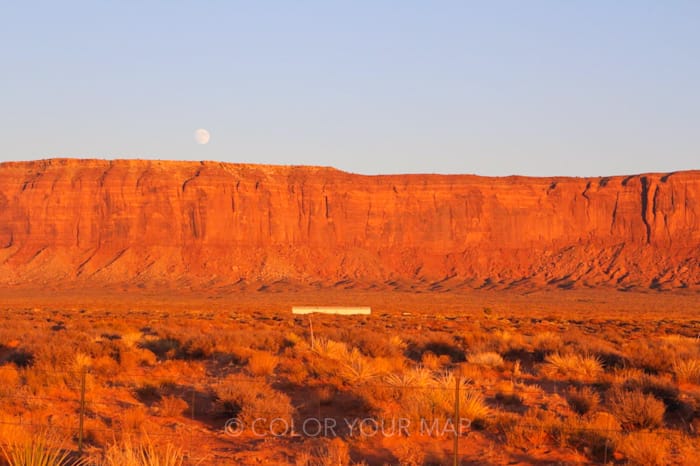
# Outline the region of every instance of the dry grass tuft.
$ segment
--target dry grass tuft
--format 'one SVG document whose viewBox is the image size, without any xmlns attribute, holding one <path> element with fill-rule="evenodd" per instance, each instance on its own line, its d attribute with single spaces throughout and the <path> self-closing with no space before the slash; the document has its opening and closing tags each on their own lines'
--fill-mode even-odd
<svg viewBox="0 0 700 466">
<path fill-rule="evenodd" d="M 184 462 L 183 454 L 179 448 L 169 443 L 159 447 L 146 437 L 141 443 L 134 443 L 130 437 L 126 437 L 121 444 L 114 443 L 108 447 L 105 453 L 104 462 L 103 466 L 182 466 Z"/>
<path fill-rule="evenodd" d="M 482 352 L 478 353 L 471 354 L 467 357 L 468 362 L 476 365 L 485 366 L 493 368 L 499 368 L 504 365 L 504 361 L 501 355 L 495 352 Z"/>
<path fill-rule="evenodd" d="M 395 454 L 398 460 L 398 464 L 401 466 L 423 466 L 426 462 L 426 454 L 420 446 L 413 445 L 410 441 L 406 440 L 397 447 Z"/>
<path fill-rule="evenodd" d="M 335 438 L 331 440 L 325 439 L 318 440 L 316 445 L 309 450 L 298 455 L 295 462 L 295 466 L 346 466 L 350 465 L 349 447 L 341 438 Z"/>
<path fill-rule="evenodd" d="M 248 369 L 253 376 L 269 376 L 273 374 L 279 362 L 279 358 L 271 353 L 264 351 L 257 351 L 251 355 L 248 361 Z"/>
<path fill-rule="evenodd" d="M 531 340 L 532 345 L 535 350 L 545 353 L 557 351 L 564 346 L 561 338 L 558 334 L 548 331 L 544 332 L 540 332 L 534 335 Z"/>
<path fill-rule="evenodd" d="M 140 432 L 149 420 L 149 414 L 147 408 L 142 405 L 136 405 L 136 406 L 126 409 L 121 414 L 120 419 L 122 427 L 126 432 Z"/>
<path fill-rule="evenodd" d="M 575 379 L 580 379 L 589 380 L 596 377 L 603 371 L 602 362 L 598 357 L 590 355 L 570 354 L 563 354 L 556 352 L 545 356 L 546 365 L 542 368 L 545 374 L 556 374 Z"/>
<path fill-rule="evenodd" d="M 161 414 L 168 417 L 176 417 L 182 415 L 184 411 L 188 408 L 188 403 L 182 399 L 176 396 L 164 396 L 161 400 L 159 405 Z"/>
<path fill-rule="evenodd" d="M 696 358 L 691 358 L 693 359 L 677 360 L 673 363 L 672 371 L 679 383 L 700 383 L 700 359 Z"/>
</svg>

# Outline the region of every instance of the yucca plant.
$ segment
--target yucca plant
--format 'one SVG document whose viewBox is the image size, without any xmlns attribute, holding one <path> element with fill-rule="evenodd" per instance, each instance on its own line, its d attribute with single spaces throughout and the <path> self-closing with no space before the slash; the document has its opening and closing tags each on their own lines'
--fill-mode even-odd
<svg viewBox="0 0 700 466">
<path fill-rule="evenodd" d="M 71 458 L 70 451 L 62 448 L 60 442 L 54 442 L 54 436 L 44 433 L 40 433 L 24 441 L 16 442 L 6 447 L 1 445 L 0 448 L 5 460 L 9 466 L 80 466 L 86 464 L 84 460 L 75 460 Z"/>
<path fill-rule="evenodd" d="M 134 443 L 129 436 L 123 440 L 121 444 L 114 443 L 106 450 L 103 466 L 182 466 L 184 461 L 183 455 L 180 449 L 169 443 L 162 446 L 156 445 L 147 437 L 139 443 Z"/>
<path fill-rule="evenodd" d="M 603 371 L 602 361 L 596 356 L 590 355 L 553 353 L 546 356 L 545 372 L 558 374 L 572 378 L 578 378 L 587 379 L 595 377 Z"/>
<path fill-rule="evenodd" d="M 347 358 L 342 367 L 341 374 L 347 380 L 354 383 L 366 382 L 380 375 L 380 371 L 369 358 L 364 357 L 357 349 L 354 349 L 347 354 Z"/>
</svg>

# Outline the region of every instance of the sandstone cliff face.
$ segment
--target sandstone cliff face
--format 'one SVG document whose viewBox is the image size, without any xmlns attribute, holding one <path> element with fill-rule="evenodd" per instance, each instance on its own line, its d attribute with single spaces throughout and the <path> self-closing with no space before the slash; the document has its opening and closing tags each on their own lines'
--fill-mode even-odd
<svg viewBox="0 0 700 466">
<path fill-rule="evenodd" d="M 603 178 L 491 178 L 462 175 L 359 176 L 328 168 L 244 165 L 207 162 L 114 161 L 57 159 L 33 162 L 0 164 L 0 286 L 134 286 L 169 288 L 281 283 L 441 290 L 465 287 L 612 286 L 620 288 L 700 288 L 700 171 Z"/>
</svg>

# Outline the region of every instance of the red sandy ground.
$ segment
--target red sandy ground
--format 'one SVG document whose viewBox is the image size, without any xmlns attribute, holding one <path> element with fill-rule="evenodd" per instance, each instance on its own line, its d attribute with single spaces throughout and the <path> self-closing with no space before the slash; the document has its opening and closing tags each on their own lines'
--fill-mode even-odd
<svg viewBox="0 0 700 466">
<path fill-rule="evenodd" d="M 292 305 L 367 305 L 372 307 L 373 319 L 397 319 L 415 322 L 415 331 L 445 322 L 446 318 L 480 317 L 487 307 L 493 316 L 507 317 L 514 316 L 551 319 L 600 320 L 614 319 L 632 321 L 672 319 L 676 321 L 688 321 L 700 318 L 700 295 L 693 292 L 631 292 L 588 290 L 553 290 L 528 292 L 482 291 L 438 293 L 378 292 L 336 289 L 268 292 L 238 292 L 227 294 L 209 294 L 188 292 L 161 294 L 153 292 L 125 293 L 112 290 L 78 290 L 48 291 L 16 288 L 2 291 L 1 307 L 10 310 L 30 309 L 40 313 L 60 311 L 69 316 L 76 311 L 85 310 L 81 317 L 99 317 L 102 312 L 110 312 L 111 316 L 153 312 L 155 320 L 166 313 L 170 321 L 195 319 L 203 312 L 225 315 L 257 312 L 263 315 L 276 315 L 289 318 Z M 191 427 L 195 431 L 183 440 L 183 447 L 195 457 L 207 456 L 215 464 L 275 464 L 286 452 L 292 454 L 299 446 L 300 439 L 242 438 L 232 439 L 203 425 Z M 563 464 L 585 463 L 587 459 L 571 449 L 535 448 L 522 453 L 503 446 L 495 446 L 476 430 L 459 440 L 464 464 Z M 365 452 L 369 464 L 382 464 L 393 442 L 402 441 L 394 437 L 367 441 Z M 413 439 L 414 444 L 424 442 L 422 448 L 450 452 L 452 439 Z M 459 326 L 459 320 L 448 324 Z M 343 410 L 343 405 L 332 408 Z"/>
</svg>

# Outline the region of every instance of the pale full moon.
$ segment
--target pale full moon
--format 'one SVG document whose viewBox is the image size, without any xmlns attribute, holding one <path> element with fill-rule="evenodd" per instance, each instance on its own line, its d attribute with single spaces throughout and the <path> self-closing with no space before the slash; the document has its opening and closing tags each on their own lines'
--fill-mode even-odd
<svg viewBox="0 0 700 466">
<path fill-rule="evenodd" d="M 205 129 L 200 128 L 195 131 L 194 136 L 195 140 L 198 144 L 203 145 L 207 144 L 210 140 L 210 132 Z"/>
</svg>

